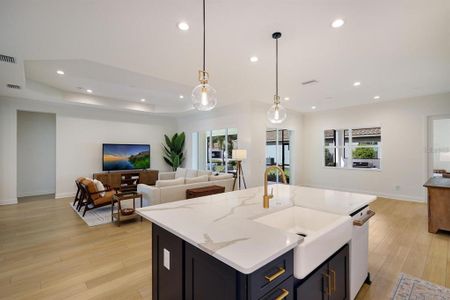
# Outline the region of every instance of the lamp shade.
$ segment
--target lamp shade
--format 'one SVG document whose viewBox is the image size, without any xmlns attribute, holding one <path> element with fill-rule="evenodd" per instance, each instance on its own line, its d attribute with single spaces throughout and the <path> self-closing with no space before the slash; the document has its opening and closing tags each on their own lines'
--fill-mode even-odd
<svg viewBox="0 0 450 300">
<path fill-rule="evenodd" d="M 450 162 L 450 152 L 441 152 L 440 154 L 440 158 L 439 158 L 441 162 Z"/>
<path fill-rule="evenodd" d="M 245 160 L 247 157 L 247 150 L 243 149 L 233 149 L 232 152 L 232 159 L 240 161 Z"/>
</svg>

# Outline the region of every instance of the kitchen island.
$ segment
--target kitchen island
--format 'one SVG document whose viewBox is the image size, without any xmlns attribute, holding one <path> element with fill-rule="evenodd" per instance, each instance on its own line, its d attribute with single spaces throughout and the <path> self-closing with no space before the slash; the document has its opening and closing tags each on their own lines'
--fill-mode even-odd
<svg viewBox="0 0 450 300">
<path fill-rule="evenodd" d="M 296 290 L 308 277 L 302 275 L 313 267 L 321 268 L 328 259 L 337 255 L 351 243 L 352 215 L 361 212 L 361 219 L 365 218 L 362 212 L 376 197 L 367 195 L 277 184 L 271 186 L 274 196 L 270 203 L 270 208 L 264 209 L 262 205 L 263 188 L 261 187 L 164 204 L 138 209 L 139 214 L 153 223 L 152 249 L 153 269 L 153 299 L 263 299 L 266 295 L 269 299 L 283 296 L 287 299 L 296 299 Z M 318 229 L 288 229 L 279 224 L 268 224 L 264 218 L 270 218 L 271 214 L 281 213 L 292 208 L 299 208 L 305 217 L 309 215 L 316 216 L 318 220 L 327 220 L 327 224 Z M 329 239 L 322 238 L 323 246 L 331 245 L 321 253 L 307 253 L 321 239 L 312 237 L 326 237 L 325 234 L 330 234 Z M 304 268 L 300 256 L 309 254 L 312 262 L 321 258 L 321 263 Z M 349 278 L 349 261 L 348 254 L 344 260 L 347 265 L 344 291 L 350 299 Z M 324 291 L 330 295 L 337 280 L 332 273 Z M 333 238 L 335 227 L 340 232 L 341 240 Z"/>
</svg>

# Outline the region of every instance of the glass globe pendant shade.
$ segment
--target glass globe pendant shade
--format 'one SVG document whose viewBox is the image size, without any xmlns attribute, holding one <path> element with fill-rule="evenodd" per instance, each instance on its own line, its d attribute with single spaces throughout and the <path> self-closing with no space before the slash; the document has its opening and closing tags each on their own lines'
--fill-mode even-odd
<svg viewBox="0 0 450 300">
<path fill-rule="evenodd" d="M 279 124 L 285 121 L 287 117 L 287 113 L 285 108 L 281 105 L 279 104 L 275 104 L 271 106 L 267 112 L 267 117 L 270 122 L 274 124 Z"/>
<path fill-rule="evenodd" d="M 216 106 L 217 102 L 217 98 L 216 91 L 213 87 L 208 84 L 204 84 L 202 83 L 195 87 L 192 92 L 192 101 L 194 108 L 200 111 L 207 111 L 211 110 Z"/>
</svg>

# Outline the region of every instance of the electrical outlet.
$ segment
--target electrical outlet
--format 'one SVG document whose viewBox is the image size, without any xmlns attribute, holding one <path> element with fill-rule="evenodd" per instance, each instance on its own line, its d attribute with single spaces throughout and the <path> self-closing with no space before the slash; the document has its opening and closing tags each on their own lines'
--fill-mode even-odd
<svg viewBox="0 0 450 300">
<path fill-rule="evenodd" d="M 163 266 L 168 270 L 170 270 L 170 252 L 166 249 L 164 247 L 163 252 Z"/>
<path fill-rule="evenodd" d="M 396 191 L 399 191 L 400 189 L 400 185 L 396 185 L 395 188 Z"/>
</svg>

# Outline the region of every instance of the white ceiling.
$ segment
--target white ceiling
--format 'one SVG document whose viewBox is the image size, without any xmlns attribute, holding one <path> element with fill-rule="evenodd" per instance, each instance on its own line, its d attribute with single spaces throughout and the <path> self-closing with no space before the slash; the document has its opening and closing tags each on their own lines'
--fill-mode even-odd
<svg viewBox="0 0 450 300">
<path fill-rule="evenodd" d="M 318 110 L 370 103 L 375 95 L 381 95 L 381 101 L 450 91 L 450 0 L 441 0 L 207 0 L 207 69 L 211 75 L 210 84 L 217 89 L 220 105 L 250 101 L 272 102 L 274 92 L 274 42 L 270 35 L 275 31 L 282 31 L 283 37 L 279 40 L 280 62 L 280 93 L 282 97 L 290 97 L 290 101 L 283 103 L 289 108 L 300 111 L 310 111 L 313 104 Z M 133 102 L 142 106 L 138 99 L 147 98 L 148 111 L 159 112 L 187 111 L 191 108 L 189 101 L 191 89 L 197 84 L 197 71 L 201 66 L 201 0 L 129 0 L 85 0 L 81 1 L 59 0 L 2 0 L 0 15 L 0 54 L 15 56 L 19 63 L 13 67 L 0 62 L 0 94 L 33 98 L 38 93 L 54 89 L 69 103 L 79 91 L 76 87 L 91 88 L 95 92 L 88 97 L 100 99 L 106 107 L 125 107 Z M 5 88 L 5 84 L 10 82 L 25 85 L 24 91 L 13 91 Z M 345 19 L 345 25 L 339 29 L 330 28 L 330 23 L 337 17 Z M 190 30 L 182 33 L 176 26 L 179 21 L 189 22 Z M 302 87 L 301 81 L 318 80 L 317 84 Z M 251 63 L 248 58 L 254 55 L 259 57 L 258 63 Z M 56 74 L 56 69 L 63 69 L 66 73 L 63 77 Z M 360 81 L 362 86 L 352 87 L 353 81 Z M 185 100 L 179 100 L 179 94 L 184 94 Z"/>
</svg>

